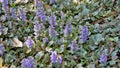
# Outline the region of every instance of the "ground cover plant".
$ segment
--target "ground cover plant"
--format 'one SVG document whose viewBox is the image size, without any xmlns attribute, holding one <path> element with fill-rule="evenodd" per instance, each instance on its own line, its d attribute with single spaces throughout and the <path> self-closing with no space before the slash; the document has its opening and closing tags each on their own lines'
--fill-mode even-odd
<svg viewBox="0 0 120 68">
<path fill-rule="evenodd" d="M 120 0 L 0 0 L 0 68 L 119 68 L 120 66 Z"/>
</svg>

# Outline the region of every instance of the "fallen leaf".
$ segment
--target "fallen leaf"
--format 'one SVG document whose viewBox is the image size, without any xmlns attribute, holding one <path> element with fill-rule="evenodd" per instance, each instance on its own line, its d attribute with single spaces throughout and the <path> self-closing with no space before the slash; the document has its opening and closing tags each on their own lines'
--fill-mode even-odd
<svg viewBox="0 0 120 68">
<path fill-rule="evenodd" d="M 17 38 L 13 38 L 13 47 L 23 47 L 23 45 L 21 41 Z"/>
</svg>

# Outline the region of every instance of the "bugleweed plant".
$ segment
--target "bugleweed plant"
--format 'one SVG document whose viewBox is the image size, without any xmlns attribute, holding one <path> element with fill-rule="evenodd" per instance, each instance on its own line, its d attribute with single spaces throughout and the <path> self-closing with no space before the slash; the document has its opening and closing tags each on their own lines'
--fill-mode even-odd
<svg viewBox="0 0 120 68">
<path fill-rule="evenodd" d="M 0 0 L 0 68 L 119 68 L 120 66 L 120 8 L 120 0 Z"/>
</svg>

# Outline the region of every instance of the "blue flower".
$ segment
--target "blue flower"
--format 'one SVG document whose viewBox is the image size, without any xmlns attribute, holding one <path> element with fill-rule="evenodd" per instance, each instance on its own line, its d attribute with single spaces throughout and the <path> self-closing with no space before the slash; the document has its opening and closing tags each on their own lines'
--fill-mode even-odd
<svg viewBox="0 0 120 68">
<path fill-rule="evenodd" d="M 72 52 L 76 50 L 78 50 L 78 44 L 76 44 L 73 40 L 71 45 L 70 43 L 70 51 Z"/>
<path fill-rule="evenodd" d="M 45 38 L 43 38 L 43 43 L 47 43 L 49 41 L 47 37 Z"/>
<path fill-rule="evenodd" d="M 2 24 L 0 24 L 0 32 L 2 32 Z"/>
<path fill-rule="evenodd" d="M 88 37 L 88 27 L 87 26 L 83 26 L 82 29 L 82 34 L 81 38 L 82 36 L 82 41 L 85 42 L 86 42 L 86 41 Z"/>
<path fill-rule="evenodd" d="M 49 36 L 51 37 L 55 37 L 56 33 L 56 32 L 53 27 L 50 26 L 49 29 Z"/>
<path fill-rule="evenodd" d="M 39 18 L 40 18 L 41 22 L 46 22 L 46 17 L 47 19 L 46 12 L 44 10 L 42 3 L 39 1 L 38 0 L 37 6 L 36 17 Z"/>
<path fill-rule="evenodd" d="M 33 44 L 34 46 L 34 42 L 29 36 L 25 42 L 25 43 L 28 47 L 32 48 Z"/>
<path fill-rule="evenodd" d="M 103 53 L 100 55 L 100 57 L 99 62 L 105 64 L 107 63 L 107 55 Z"/>
<path fill-rule="evenodd" d="M 22 60 L 21 63 L 21 67 L 24 68 L 35 68 L 35 61 L 33 57 L 29 56 L 28 58 Z"/>
<path fill-rule="evenodd" d="M 26 15 L 25 11 L 21 10 L 20 11 L 20 19 L 23 19 L 21 20 L 26 21 L 27 17 L 26 19 Z"/>
<path fill-rule="evenodd" d="M 65 27 L 64 33 L 65 37 L 69 37 L 70 33 L 72 32 L 72 28 L 70 24 L 67 24 Z"/>
<path fill-rule="evenodd" d="M 5 11 L 3 12 L 7 12 L 9 7 L 8 6 L 8 0 L 1 0 L 2 4 L 2 9 Z"/>
<path fill-rule="evenodd" d="M 39 35 L 40 30 L 41 28 L 41 26 L 37 21 L 34 26 L 34 33 L 36 37 L 36 39 Z"/>
<path fill-rule="evenodd" d="M 53 14 L 52 13 L 50 17 L 49 24 L 53 27 L 55 27 L 57 23 L 56 22 L 56 16 Z"/>
<path fill-rule="evenodd" d="M 5 52 L 5 48 L 3 44 L 1 42 L 0 44 L 0 57 L 3 56 L 4 52 Z"/>
<path fill-rule="evenodd" d="M 55 2 L 57 1 L 55 0 L 50 0 L 50 4 L 54 3 Z"/>
<path fill-rule="evenodd" d="M 56 63 L 57 61 L 57 53 L 55 51 L 51 53 L 53 54 L 50 55 L 50 59 L 52 63 Z"/>
<path fill-rule="evenodd" d="M 57 63 L 58 61 L 61 65 L 62 61 L 62 56 L 59 55 L 57 58 Z"/>
<path fill-rule="evenodd" d="M 15 15 L 16 9 L 15 8 L 11 8 L 11 17 L 16 18 L 17 18 L 16 13 Z"/>
</svg>

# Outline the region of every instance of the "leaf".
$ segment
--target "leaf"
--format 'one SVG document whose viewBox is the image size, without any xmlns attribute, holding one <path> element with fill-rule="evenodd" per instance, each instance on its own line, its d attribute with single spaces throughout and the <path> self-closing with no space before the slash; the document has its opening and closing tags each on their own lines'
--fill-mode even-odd
<svg viewBox="0 0 120 68">
<path fill-rule="evenodd" d="M 23 43 L 17 38 L 13 38 L 13 45 L 11 46 L 16 47 L 23 47 Z"/>
</svg>

